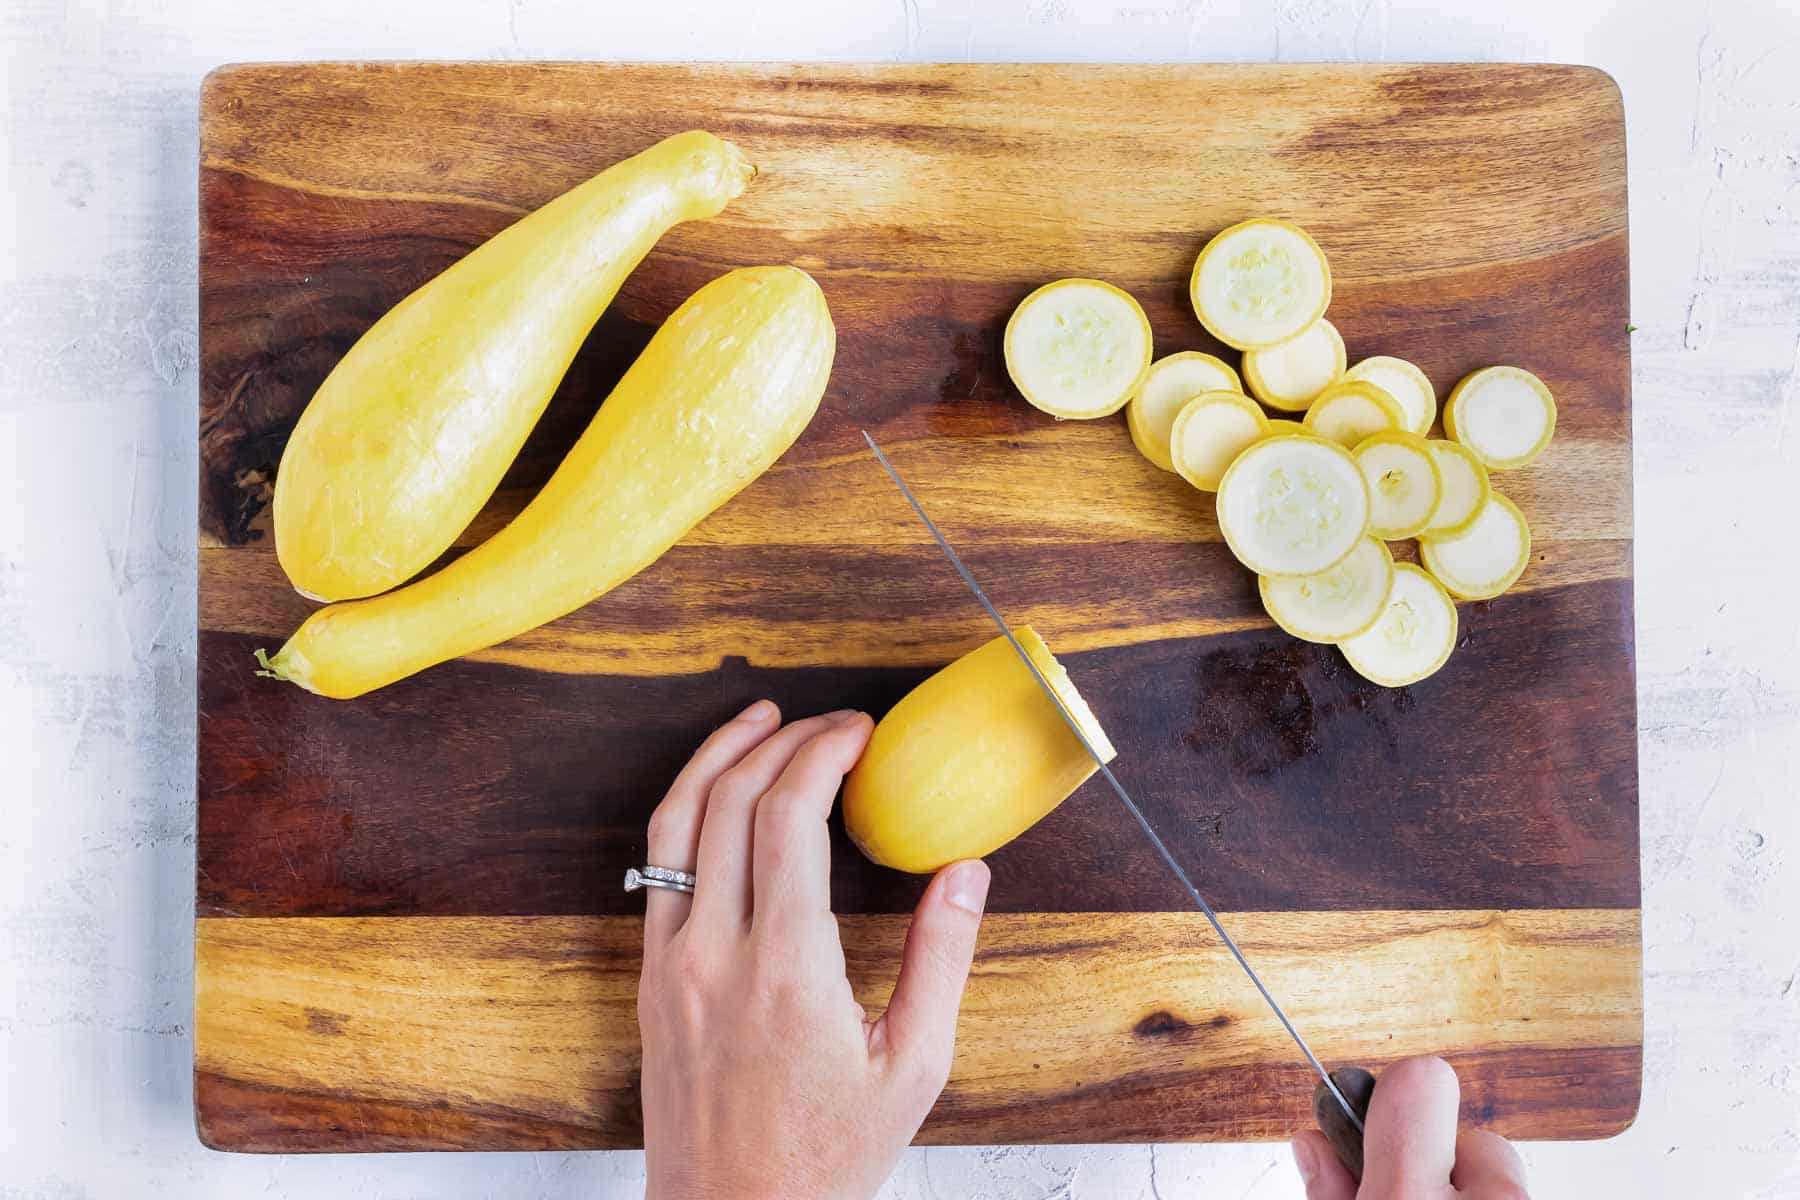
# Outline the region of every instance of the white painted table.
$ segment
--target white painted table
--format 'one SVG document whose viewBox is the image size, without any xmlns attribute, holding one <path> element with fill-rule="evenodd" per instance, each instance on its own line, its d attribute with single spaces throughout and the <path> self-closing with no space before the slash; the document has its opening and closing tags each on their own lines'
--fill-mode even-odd
<svg viewBox="0 0 1800 1200">
<path fill-rule="evenodd" d="M 11 0 L 0 22 L 0 798 L 0 1197 L 627 1197 L 642 1188 L 640 1154 L 250 1158 L 203 1151 L 191 1130 L 189 1028 L 194 799 L 196 86 L 221 61 L 334 58 L 663 58 L 991 60 L 1550 60 L 1600 64 L 1622 83 L 1629 126 L 1636 436 L 1638 618 L 1648 1027 L 1642 1117 L 1610 1143 L 1526 1147 L 1540 1196 L 1795 1197 L 1800 1184 L 1800 537 L 1800 10 L 1785 4 L 1533 0 L 1447 12 L 1441 4 L 1142 0 L 903 1 L 874 10 L 837 0 L 657 1 L 614 13 L 592 0 L 258 1 Z M 1285 1147 L 1275 1146 L 915 1150 L 885 1192 L 888 1198 L 1298 1196 Z"/>
</svg>

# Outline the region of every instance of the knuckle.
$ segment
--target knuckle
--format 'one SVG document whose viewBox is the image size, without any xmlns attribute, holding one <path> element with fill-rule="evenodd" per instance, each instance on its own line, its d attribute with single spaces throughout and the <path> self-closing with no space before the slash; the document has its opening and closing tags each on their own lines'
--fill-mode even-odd
<svg viewBox="0 0 1800 1200">
<path fill-rule="evenodd" d="M 755 803 L 760 792 L 747 771 L 740 767 L 725 771 L 713 785 L 709 795 L 709 811 L 745 808 Z"/>
<path fill-rule="evenodd" d="M 758 870 L 765 876 L 777 876 L 785 874 L 792 861 L 791 851 L 777 831 L 768 826 L 759 826 L 755 853 Z M 767 915 L 773 917 L 780 917 L 780 906 L 776 905 Z"/>
<path fill-rule="evenodd" d="M 692 946 L 683 946 L 673 951 L 670 957 L 657 969 L 646 968 L 641 975 L 637 998 L 637 1009 L 640 1023 L 646 1030 L 695 1029 L 704 1026 L 718 991 L 715 974 L 705 967 L 705 956 Z"/>
<path fill-rule="evenodd" d="M 702 740 L 692 756 L 692 761 L 704 763 L 720 754 L 733 740 L 734 727 L 732 722 L 728 722 L 716 728 Z"/>
<path fill-rule="evenodd" d="M 666 845 L 676 840 L 680 835 L 680 819 L 671 808 L 670 803 L 666 800 L 651 813 L 647 826 L 647 839 L 651 844 Z"/>
<path fill-rule="evenodd" d="M 841 775 L 847 765 L 845 740 L 840 736 L 835 736 L 841 726 L 826 731 L 808 741 L 796 757 L 803 773 L 810 777 L 824 777 L 832 775 Z"/>
<path fill-rule="evenodd" d="M 766 794 L 757 808 L 757 823 L 759 831 L 766 831 L 776 834 L 785 834 L 797 828 L 810 814 L 805 803 L 787 789 L 776 789 Z"/>
<path fill-rule="evenodd" d="M 802 768 L 809 768 L 829 759 L 832 752 L 831 726 L 813 734 L 799 749 L 794 757 L 794 762 Z"/>
<path fill-rule="evenodd" d="M 967 965 L 955 946 L 944 938 L 934 938 L 926 941 L 921 948 L 924 968 L 930 976 L 946 980 L 953 980 L 963 975 L 967 969 Z"/>
<path fill-rule="evenodd" d="M 684 941 L 674 952 L 668 964 L 670 970 L 665 973 L 675 991 L 703 986 L 710 982 L 712 974 L 709 955 L 692 941 Z"/>
<path fill-rule="evenodd" d="M 791 1015 L 810 1012 L 816 1003 L 816 990 L 802 972 L 777 953 L 760 954 L 750 976 L 749 993 L 754 1003 L 764 1012 Z"/>
<path fill-rule="evenodd" d="M 749 978 L 749 994 L 757 1001 L 763 1003 L 778 1003 L 792 993 L 792 987 L 784 971 L 774 963 L 775 955 L 763 954 L 756 957 Z"/>
</svg>

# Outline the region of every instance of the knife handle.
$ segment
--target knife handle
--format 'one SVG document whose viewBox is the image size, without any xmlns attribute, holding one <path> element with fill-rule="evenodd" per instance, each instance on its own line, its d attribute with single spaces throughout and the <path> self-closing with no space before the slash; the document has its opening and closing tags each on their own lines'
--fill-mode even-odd
<svg viewBox="0 0 1800 1200">
<path fill-rule="evenodd" d="M 1341 1162 L 1357 1182 L 1361 1182 L 1364 1164 L 1364 1133 L 1352 1124 L 1329 1089 L 1322 1082 L 1314 1089 L 1313 1110 L 1316 1123 L 1332 1146 Z M 1368 1071 L 1358 1068 L 1345 1068 L 1330 1072 L 1330 1077 L 1356 1112 L 1359 1119 L 1365 1122 L 1376 1085 L 1375 1077 Z"/>
</svg>

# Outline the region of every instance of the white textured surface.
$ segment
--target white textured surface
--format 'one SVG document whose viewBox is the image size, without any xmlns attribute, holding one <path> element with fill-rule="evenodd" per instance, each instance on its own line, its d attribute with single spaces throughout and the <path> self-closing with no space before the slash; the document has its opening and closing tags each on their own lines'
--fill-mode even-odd
<svg viewBox="0 0 1800 1200">
<path fill-rule="evenodd" d="M 495 1197 L 632 1195 L 642 1178 L 637 1154 L 264 1158 L 213 1155 L 196 1145 L 189 1114 L 194 622 L 196 88 L 206 69 L 227 60 L 336 58 L 1381 59 L 1557 60 L 1601 64 L 1621 81 L 1630 129 L 1636 429 L 1638 613 L 1648 1028 L 1642 1118 L 1611 1143 L 1528 1147 L 1541 1195 L 1767 1197 L 1800 1195 L 1800 874 L 1800 654 L 1795 479 L 1800 463 L 1800 16 L 1787 4 L 1529 0 L 1455 8 L 1436 2 L 1017 0 L 1008 3 L 660 0 L 613 13 L 591 0 L 258 0 L 11 0 L 0 17 L 0 626 L 0 1197 Z M 886 1193 L 891 1198 L 1297 1196 L 1285 1148 L 1276 1146 L 939 1150 L 911 1153 Z"/>
</svg>

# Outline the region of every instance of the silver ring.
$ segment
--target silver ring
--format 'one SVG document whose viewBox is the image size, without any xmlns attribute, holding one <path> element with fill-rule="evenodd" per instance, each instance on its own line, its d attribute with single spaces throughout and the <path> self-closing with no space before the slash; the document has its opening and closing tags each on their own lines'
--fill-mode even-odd
<svg viewBox="0 0 1800 1200">
<path fill-rule="evenodd" d="M 624 880 L 624 891 L 634 892 L 647 887 L 666 889 L 692 895 L 698 878 L 692 873 L 649 865 L 638 868 L 627 869 Z"/>
</svg>

